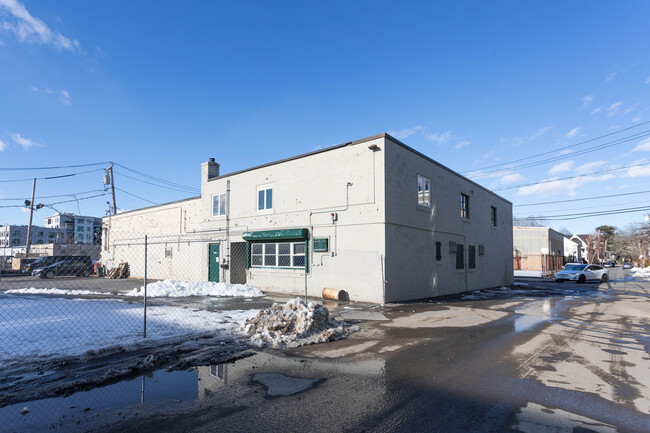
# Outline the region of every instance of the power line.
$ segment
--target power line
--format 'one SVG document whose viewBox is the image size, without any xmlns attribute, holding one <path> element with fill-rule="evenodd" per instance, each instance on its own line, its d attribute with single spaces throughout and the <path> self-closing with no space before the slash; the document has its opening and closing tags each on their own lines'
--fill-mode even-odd
<svg viewBox="0 0 650 433">
<path fill-rule="evenodd" d="M 545 217 L 528 217 L 537 220 L 551 221 L 556 220 L 569 220 L 592 217 L 599 216 L 611 215 L 629 213 L 650 211 L 650 206 L 643 207 L 629 208 L 616 210 L 597 212 L 577 213 L 571 214 L 557 215 L 553 215 Z"/>
<path fill-rule="evenodd" d="M 646 191 L 643 191 L 627 193 L 616 194 L 590 197 L 574 199 L 553 201 L 533 203 L 527 204 L 513 205 L 513 207 L 524 207 L 541 205 L 562 203 L 579 201 L 599 199 L 602 198 L 608 198 L 626 196 L 639 194 L 650 193 L 650 189 Z"/>
<path fill-rule="evenodd" d="M 70 196 L 85 194 L 97 192 L 99 192 L 103 190 L 97 189 L 96 190 L 92 190 L 81 192 L 77 192 L 73 193 L 56 195 L 44 196 L 37 196 L 38 199 L 51 198 L 63 197 Z M 21 197 L 19 198 L 0 198 L 0 201 L 4 201 L 21 200 L 30 199 L 30 197 Z"/>
<path fill-rule="evenodd" d="M 590 139 L 571 145 L 566 146 L 560 149 L 557 149 L 522 158 L 488 166 L 484 167 L 478 170 L 483 170 L 510 164 L 527 160 L 532 159 L 549 154 L 557 152 L 559 150 L 571 148 L 575 147 L 595 141 L 630 130 L 650 123 L 650 121 L 646 121 L 620 130 L 597 137 Z M 472 172 L 465 172 L 464 174 Z M 476 169 L 471 171 L 477 171 Z"/>
<path fill-rule="evenodd" d="M 614 172 L 623 170 L 643 165 L 646 165 L 650 163 L 649 161 L 643 161 L 643 162 L 632 164 L 627 165 L 612 169 L 597 171 L 591 173 L 583 174 L 561 178 L 545 180 L 542 181 L 508 187 L 505 187 L 492 190 L 494 191 L 498 191 L 514 189 L 529 186 L 537 185 L 547 183 L 555 182 L 589 176 L 606 173 Z"/>
<path fill-rule="evenodd" d="M 504 174 L 516 169 L 518 170 L 537 166 L 566 159 L 573 158 L 580 155 L 593 152 L 618 145 L 641 138 L 645 137 L 650 135 L 650 130 L 647 130 L 632 136 L 621 138 L 614 141 L 605 143 L 565 155 L 561 155 L 546 159 L 525 164 L 520 166 L 505 168 L 497 170 L 477 173 L 472 177 L 474 179 L 503 173 Z M 556 152 L 562 149 L 559 149 L 552 152 Z"/>
<path fill-rule="evenodd" d="M 102 169 L 92 169 L 94 170 L 90 170 L 81 172 L 62 175 L 46 177 L 38 177 L 35 179 L 40 180 L 50 180 L 60 178 L 76 176 L 85 174 L 98 171 L 102 171 Z M 0 180 L 3 183 L 16 182 L 33 181 L 34 177 L 29 179 L 20 179 L 4 180 Z"/>
<path fill-rule="evenodd" d="M 115 187 L 115 189 L 120 191 L 126 194 L 134 197 L 147 202 L 151 203 L 155 205 L 158 205 L 159 203 L 154 202 L 136 195 L 128 192 L 122 189 Z"/>
<path fill-rule="evenodd" d="M 61 201 L 47 204 L 42 204 L 47 207 L 61 204 L 79 201 L 90 199 L 107 195 L 106 193 L 102 193 L 104 194 L 99 194 L 92 196 L 79 198 L 79 199 Z M 26 207 L 23 205 L 2 205 L 0 208 L 21 208 Z"/>
<path fill-rule="evenodd" d="M 86 167 L 100 165 L 104 165 L 108 162 L 99 162 L 97 163 L 93 163 L 73 165 L 63 166 L 58 166 L 36 167 L 28 167 L 16 168 L 0 167 L 0 171 L 16 171 L 39 170 L 50 170 L 54 169 L 73 168 Z"/>
<path fill-rule="evenodd" d="M 188 186 L 169 181 L 165 179 L 160 178 L 129 168 L 123 165 L 118 163 L 114 163 L 115 165 L 144 177 L 153 180 L 157 181 L 160 183 L 166 184 L 173 187 L 185 189 L 198 192 L 199 188 L 193 187 Z"/>
<path fill-rule="evenodd" d="M 158 184 L 133 177 L 120 172 L 114 172 L 119 174 L 124 177 L 140 182 L 155 186 L 161 188 L 172 190 L 176 191 L 190 193 L 194 193 L 198 191 L 195 189 L 190 190 L 186 189 L 182 189 L 174 188 L 170 186 L 160 185 Z"/>
</svg>

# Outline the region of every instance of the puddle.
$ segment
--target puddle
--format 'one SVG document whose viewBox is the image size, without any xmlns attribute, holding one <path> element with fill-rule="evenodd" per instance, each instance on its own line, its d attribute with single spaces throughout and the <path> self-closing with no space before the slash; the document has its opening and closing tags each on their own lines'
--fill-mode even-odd
<svg viewBox="0 0 650 433">
<path fill-rule="evenodd" d="M 92 421 L 108 421 L 112 418 L 121 419 L 121 413 L 128 409 L 137 413 L 137 408 L 144 403 L 156 405 L 158 407 L 198 399 L 198 376 L 196 371 L 182 371 L 168 372 L 161 370 L 149 375 L 82 392 L 78 392 L 68 396 L 24 402 L 0 408 L 0 417 L 3 431 L 14 432 L 54 431 L 77 432 L 86 431 Z M 20 415 L 25 407 L 29 412 L 24 415 Z"/>
<path fill-rule="evenodd" d="M 515 333 L 516 332 L 528 331 L 543 323 L 553 319 L 555 315 L 554 313 L 557 308 L 553 299 L 549 298 L 543 300 L 527 303 L 513 311 L 519 315 L 514 320 Z"/>
<path fill-rule="evenodd" d="M 267 395 L 272 396 L 289 396 L 306 390 L 310 388 L 315 384 L 321 381 L 323 379 L 309 379 L 287 376 L 283 374 L 273 373 L 258 373 L 253 376 L 253 381 L 263 384 L 267 389 Z"/>
</svg>

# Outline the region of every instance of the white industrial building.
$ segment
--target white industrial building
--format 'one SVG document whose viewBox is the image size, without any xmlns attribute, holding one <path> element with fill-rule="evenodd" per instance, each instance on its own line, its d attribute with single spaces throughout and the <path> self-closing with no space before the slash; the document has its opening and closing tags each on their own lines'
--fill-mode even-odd
<svg viewBox="0 0 650 433">
<path fill-rule="evenodd" d="M 208 280 L 257 285 L 263 291 L 292 294 L 317 293 L 325 287 L 346 290 L 351 300 L 381 303 L 427 298 L 513 283 L 512 203 L 385 134 L 375 136 L 225 175 L 219 174 L 219 165 L 213 159 L 201 165 L 201 196 L 162 205 L 117 214 L 103 219 L 103 262 L 110 266 L 129 261 L 131 276 L 143 276 L 144 267 L 142 238 L 148 235 L 148 277 L 153 279 Z"/>
</svg>

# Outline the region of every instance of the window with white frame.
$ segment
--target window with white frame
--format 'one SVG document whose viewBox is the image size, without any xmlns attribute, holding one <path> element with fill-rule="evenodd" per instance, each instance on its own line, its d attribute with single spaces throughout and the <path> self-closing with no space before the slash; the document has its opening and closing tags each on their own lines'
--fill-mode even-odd
<svg viewBox="0 0 650 433">
<path fill-rule="evenodd" d="M 430 180 L 423 176 L 418 175 L 418 204 L 422 206 L 429 207 L 431 206 L 430 197 Z"/>
<path fill-rule="evenodd" d="M 217 194 L 212 196 L 212 216 L 219 216 L 226 215 L 226 194 L 224 193 L 222 194 Z"/>
<path fill-rule="evenodd" d="M 265 185 L 257 187 L 257 194 L 258 206 L 257 204 L 258 211 L 267 210 L 271 210 L 273 207 L 273 187 L 269 185 Z"/>
<path fill-rule="evenodd" d="M 305 268 L 306 247 L 305 241 L 299 242 L 258 243 L 251 243 L 251 266 L 256 267 L 298 268 Z"/>
</svg>

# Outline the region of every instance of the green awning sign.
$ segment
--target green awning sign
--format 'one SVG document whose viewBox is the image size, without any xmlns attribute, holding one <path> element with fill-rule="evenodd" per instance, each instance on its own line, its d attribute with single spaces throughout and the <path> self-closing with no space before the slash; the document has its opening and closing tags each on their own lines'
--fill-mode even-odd
<svg viewBox="0 0 650 433">
<path fill-rule="evenodd" d="M 242 236 L 243 239 L 247 241 L 271 242 L 276 241 L 299 240 L 304 240 L 308 239 L 308 229 L 303 228 L 301 229 L 268 230 L 263 231 L 245 232 Z"/>
</svg>

